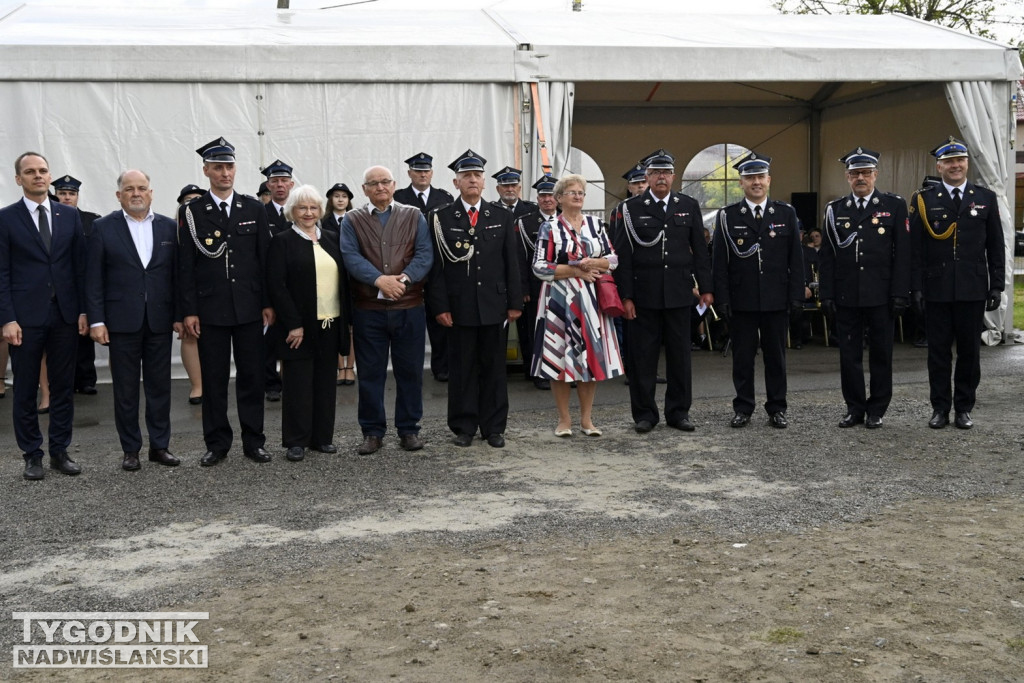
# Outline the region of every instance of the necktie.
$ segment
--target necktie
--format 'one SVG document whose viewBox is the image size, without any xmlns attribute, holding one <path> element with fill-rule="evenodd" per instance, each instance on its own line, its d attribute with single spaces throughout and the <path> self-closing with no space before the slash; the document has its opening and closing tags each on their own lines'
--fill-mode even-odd
<svg viewBox="0 0 1024 683">
<path fill-rule="evenodd" d="M 754 208 L 754 216 L 756 221 L 760 222 L 762 219 L 762 210 L 760 205 L 756 205 Z"/>
<path fill-rule="evenodd" d="M 219 205 L 223 221 L 227 221 L 229 217 L 227 210 L 227 202 L 221 201 Z"/>
<path fill-rule="evenodd" d="M 667 200 L 664 200 L 659 202 L 659 207 L 660 207 L 662 211 L 667 213 Z"/>
<path fill-rule="evenodd" d="M 52 239 L 52 235 L 48 219 L 47 211 L 41 204 L 38 208 L 38 215 L 39 231 L 47 252 L 50 253 Z"/>
<path fill-rule="evenodd" d="M 468 212 L 471 226 L 475 228 L 477 223 L 478 213 L 477 209 L 474 207 L 470 207 Z"/>
<path fill-rule="evenodd" d="M 864 198 L 858 198 L 857 203 L 857 207 L 859 211 L 863 211 L 866 203 Z"/>
<path fill-rule="evenodd" d="M 419 191 L 418 196 L 419 200 L 421 204 L 425 206 L 426 199 L 425 198 L 425 193 Z"/>
<path fill-rule="evenodd" d="M 953 202 L 958 212 L 961 206 L 961 193 L 959 188 L 954 188 L 952 192 Z"/>
</svg>

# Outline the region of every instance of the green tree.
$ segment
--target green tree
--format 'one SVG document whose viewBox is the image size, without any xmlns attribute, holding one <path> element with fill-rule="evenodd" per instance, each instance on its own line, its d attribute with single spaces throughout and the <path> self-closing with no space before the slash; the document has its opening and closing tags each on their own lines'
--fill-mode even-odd
<svg viewBox="0 0 1024 683">
<path fill-rule="evenodd" d="M 1004 23 L 1014 25 L 1010 18 L 1001 16 L 1000 11 L 1004 4 L 995 0 L 775 0 L 773 7 L 783 13 L 808 14 L 878 14 L 899 13 L 995 40 L 993 25 Z M 1022 41 L 1018 36 L 1016 43 L 1020 45 Z"/>
</svg>

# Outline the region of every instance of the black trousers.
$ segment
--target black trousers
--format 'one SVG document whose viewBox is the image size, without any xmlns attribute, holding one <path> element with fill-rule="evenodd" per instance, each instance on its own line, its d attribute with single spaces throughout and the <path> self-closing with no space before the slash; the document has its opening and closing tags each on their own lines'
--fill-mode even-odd
<svg viewBox="0 0 1024 683">
<path fill-rule="evenodd" d="M 233 348 L 236 373 L 236 396 L 238 416 L 241 428 L 243 448 L 248 451 L 264 447 L 264 346 L 262 321 L 233 326 L 202 325 L 198 345 L 202 377 L 203 397 L 202 407 L 204 438 L 208 451 L 227 452 L 232 445 L 233 433 L 228 417 L 228 391 Z"/>
<path fill-rule="evenodd" d="M 142 447 L 142 436 L 139 424 L 140 386 L 140 369 L 145 398 L 145 419 L 150 449 L 168 448 L 170 435 L 171 379 L 172 332 L 154 333 L 145 324 L 140 331 L 132 333 L 110 333 L 109 362 L 113 385 L 114 415 L 122 450 L 127 453 L 139 452 Z"/>
<path fill-rule="evenodd" d="M 837 307 L 836 326 L 838 333 L 842 393 L 849 413 L 855 416 L 884 416 L 892 398 L 892 367 L 894 320 L 890 314 L 888 304 L 873 307 Z M 866 329 L 868 337 L 870 381 L 870 396 L 866 395 L 863 368 L 863 342 Z"/>
<path fill-rule="evenodd" d="M 430 368 L 433 375 L 449 373 L 449 329 L 439 324 L 430 308 L 429 304 L 425 302 L 424 307 L 427 334 L 430 341 L 431 352 L 430 357 Z"/>
<path fill-rule="evenodd" d="M 329 328 L 316 327 L 314 335 L 303 340 L 303 345 L 312 344 L 312 357 L 282 360 L 283 388 L 282 411 L 282 445 L 286 448 L 298 446 L 305 447 L 332 444 L 335 422 L 337 387 L 336 379 L 339 336 L 337 326 L 341 322 L 334 320 Z"/>
<path fill-rule="evenodd" d="M 264 342 L 264 355 L 265 391 L 282 391 L 282 381 L 281 376 L 278 372 L 278 349 L 287 334 L 277 323 L 269 327 L 263 336 Z"/>
<path fill-rule="evenodd" d="M 676 421 L 688 416 L 692 401 L 692 365 L 690 332 L 691 308 L 651 309 L 637 307 L 635 319 L 625 321 L 626 326 L 629 388 L 633 422 L 646 421 L 656 425 L 659 420 L 659 413 L 655 398 L 657 371 L 662 345 L 665 349 L 667 386 L 665 396 L 665 417 L 668 422 Z"/>
<path fill-rule="evenodd" d="M 95 342 L 87 335 L 78 337 L 77 354 L 75 368 L 74 389 L 79 390 L 85 387 L 91 386 L 95 387 L 97 380 L 97 375 L 95 367 Z"/>
<path fill-rule="evenodd" d="M 532 378 L 531 371 L 535 339 L 535 335 L 537 308 L 537 301 L 532 299 L 525 303 L 523 313 L 516 321 L 520 352 L 523 360 L 524 375 L 528 379 Z"/>
<path fill-rule="evenodd" d="M 503 324 L 478 326 L 458 326 L 447 328 L 450 378 L 448 385 L 448 427 L 456 434 L 474 435 L 479 427 L 481 435 L 485 438 L 493 434 L 503 434 L 506 427 L 509 404 L 507 391 L 506 358 L 507 328 Z"/>
<path fill-rule="evenodd" d="M 934 302 L 928 301 L 926 305 L 926 324 L 928 347 L 928 369 L 931 403 L 934 411 L 948 413 L 951 407 L 957 412 L 969 412 L 974 409 L 977 388 L 980 382 L 980 356 L 981 334 L 984 323 L 984 301 L 954 302 Z M 953 370 L 952 349 L 955 341 L 956 349 L 956 364 Z M 953 384 L 952 393 L 950 386 L 951 372 Z"/>
<path fill-rule="evenodd" d="M 733 403 L 734 412 L 746 415 L 752 414 L 755 406 L 754 365 L 759 345 L 763 356 L 766 396 L 765 409 L 768 414 L 787 411 L 787 385 L 785 348 L 789 317 L 786 311 L 773 312 L 734 312 L 729 322 L 731 339 L 733 344 L 733 381 L 736 394 Z"/>
<path fill-rule="evenodd" d="M 53 301 L 50 306 L 47 322 L 43 327 L 22 327 L 22 345 L 9 345 L 14 379 L 14 404 L 12 408 L 15 437 L 19 447 L 26 457 L 43 455 L 43 439 L 40 429 L 36 403 L 42 357 L 45 352 L 51 398 L 48 433 L 50 453 L 65 452 L 71 440 L 73 421 L 73 391 L 74 369 L 78 339 L 77 324 L 64 323 L 57 302 Z"/>
</svg>

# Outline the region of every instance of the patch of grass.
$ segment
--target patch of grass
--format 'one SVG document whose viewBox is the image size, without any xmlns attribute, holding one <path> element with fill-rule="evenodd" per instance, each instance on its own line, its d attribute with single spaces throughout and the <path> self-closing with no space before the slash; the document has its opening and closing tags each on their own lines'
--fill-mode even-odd
<svg viewBox="0 0 1024 683">
<path fill-rule="evenodd" d="M 1013 638 L 1006 641 L 1007 646 L 1012 650 L 1019 652 L 1024 652 L 1024 638 Z"/>
<path fill-rule="evenodd" d="M 767 642 L 777 644 L 787 644 L 794 643 L 803 638 L 805 634 L 801 631 L 788 627 L 783 627 L 770 630 L 766 637 Z"/>
</svg>

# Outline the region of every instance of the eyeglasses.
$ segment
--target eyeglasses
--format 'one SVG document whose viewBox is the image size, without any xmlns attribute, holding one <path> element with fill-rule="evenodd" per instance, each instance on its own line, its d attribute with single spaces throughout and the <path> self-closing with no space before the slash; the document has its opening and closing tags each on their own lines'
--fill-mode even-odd
<svg viewBox="0 0 1024 683">
<path fill-rule="evenodd" d="M 586 193 L 583 191 L 567 191 L 562 193 L 562 196 L 579 197 L 585 197 Z"/>
<path fill-rule="evenodd" d="M 646 175 L 651 176 L 657 177 L 664 176 L 669 176 L 674 175 L 674 170 L 664 170 L 650 169 L 646 171 Z"/>
<path fill-rule="evenodd" d="M 365 187 L 373 188 L 377 188 L 379 186 L 388 186 L 394 182 L 393 178 L 385 180 L 372 181 L 364 183 Z"/>
<path fill-rule="evenodd" d="M 847 171 L 847 175 L 852 178 L 863 177 L 869 177 L 875 173 L 874 169 L 861 169 L 859 170 L 853 170 Z"/>
</svg>

